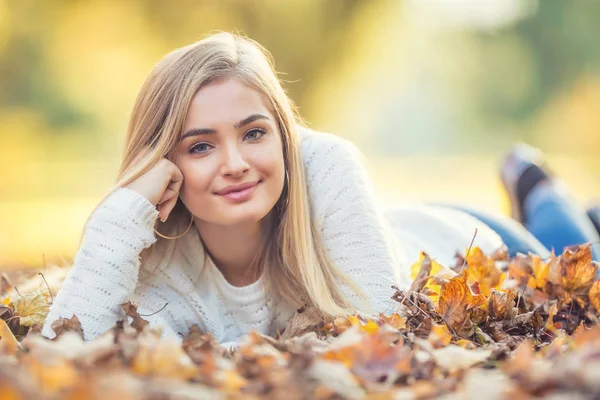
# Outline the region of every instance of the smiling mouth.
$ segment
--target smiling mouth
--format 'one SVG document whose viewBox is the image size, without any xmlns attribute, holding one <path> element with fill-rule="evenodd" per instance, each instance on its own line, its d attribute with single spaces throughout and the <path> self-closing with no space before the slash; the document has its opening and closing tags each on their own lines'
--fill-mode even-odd
<svg viewBox="0 0 600 400">
<path fill-rule="evenodd" d="M 263 181 L 258 181 L 255 185 L 238 191 L 232 191 L 228 193 L 224 194 L 217 194 L 217 195 L 232 201 L 237 202 L 242 202 L 248 200 L 252 195 L 256 189 Z"/>
</svg>

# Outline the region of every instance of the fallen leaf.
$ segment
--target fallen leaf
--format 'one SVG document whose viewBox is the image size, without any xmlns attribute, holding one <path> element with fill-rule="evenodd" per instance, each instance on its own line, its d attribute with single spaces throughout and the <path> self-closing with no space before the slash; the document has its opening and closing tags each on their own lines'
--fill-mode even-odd
<svg viewBox="0 0 600 400">
<path fill-rule="evenodd" d="M 437 364 L 450 371 L 462 370 L 471 367 L 476 364 L 483 362 L 491 356 L 491 350 L 480 349 L 468 350 L 462 347 L 450 344 L 452 345 L 432 351 L 432 354 Z"/>
<path fill-rule="evenodd" d="M 28 327 L 35 324 L 43 325 L 49 310 L 50 305 L 48 301 L 48 292 L 44 290 L 40 290 L 30 293 L 24 294 L 15 299 L 12 303 L 14 310 L 14 314 L 20 316 L 20 325 Z"/>
<path fill-rule="evenodd" d="M 15 355 L 20 346 L 17 340 L 8 326 L 4 320 L 0 319 L 0 354 L 5 355 Z"/>
<path fill-rule="evenodd" d="M 500 321 L 512 317 L 513 304 L 516 297 L 515 293 L 511 291 L 506 292 L 493 289 L 488 300 L 488 312 L 491 319 L 496 321 Z"/>
<path fill-rule="evenodd" d="M 51 324 L 51 328 L 55 333 L 57 338 L 65 332 L 74 332 L 80 335 L 82 339 L 84 336 L 83 331 L 79 320 L 77 316 L 73 315 L 70 319 L 64 318 L 60 318 L 55 321 Z"/>
<path fill-rule="evenodd" d="M 432 329 L 427 339 L 435 349 L 436 348 L 444 347 L 450 344 L 452 339 L 452 335 L 446 325 L 433 324 Z"/>
<path fill-rule="evenodd" d="M 489 296 L 492 289 L 498 289 L 504 280 L 505 276 L 498 268 L 495 261 L 489 257 L 478 247 L 473 247 L 469 252 L 467 256 L 468 273 L 467 277 L 467 281 L 477 283 L 482 295 Z"/>
<path fill-rule="evenodd" d="M 322 318 L 313 310 L 309 308 L 300 313 L 300 312 L 295 313 L 284 329 L 282 335 L 281 333 L 280 338 L 284 340 L 289 339 L 293 337 L 298 336 L 315 329 L 322 322 Z"/>
<path fill-rule="evenodd" d="M 470 311 L 476 307 L 483 305 L 486 298 L 482 295 L 473 295 L 467 283 L 465 270 L 460 275 L 452 279 L 446 284 L 442 288 L 437 312 L 449 326 L 458 334 L 462 336 L 469 336 L 468 332 L 471 330 L 472 324 L 470 320 Z"/>
<path fill-rule="evenodd" d="M 136 329 L 137 332 L 141 332 L 145 327 L 149 325 L 149 322 L 145 320 L 141 317 L 137 311 L 137 306 L 128 301 L 127 303 L 121 304 L 121 307 L 125 312 L 127 316 L 133 319 L 131 326 Z"/>
<path fill-rule="evenodd" d="M 142 376 L 158 377 L 175 379 L 180 380 L 186 380 L 191 378 L 196 375 L 197 369 L 195 365 L 188 355 L 184 352 L 179 344 L 171 339 L 157 342 L 141 342 L 132 361 L 131 370 Z"/>
<path fill-rule="evenodd" d="M 596 280 L 592 285 L 589 292 L 589 300 L 590 302 L 598 313 L 600 313 L 600 280 Z"/>
<path fill-rule="evenodd" d="M 405 319 L 400 316 L 399 314 L 395 313 L 391 314 L 389 317 L 384 315 L 382 312 L 379 316 L 385 323 L 392 327 L 396 329 L 405 329 L 406 327 L 406 323 Z"/>
</svg>

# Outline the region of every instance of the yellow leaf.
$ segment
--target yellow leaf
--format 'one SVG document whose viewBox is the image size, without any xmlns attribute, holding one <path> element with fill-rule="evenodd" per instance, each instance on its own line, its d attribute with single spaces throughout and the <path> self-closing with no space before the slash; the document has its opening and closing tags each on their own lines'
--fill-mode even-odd
<svg viewBox="0 0 600 400">
<path fill-rule="evenodd" d="M 358 318 L 358 316 L 356 315 L 348 315 L 347 318 L 351 325 L 354 326 L 361 327 L 362 325 L 362 324 Z"/>
<path fill-rule="evenodd" d="M 64 359 L 60 359 L 54 360 L 50 363 L 31 357 L 27 357 L 22 363 L 28 367 L 30 375 L 36 378 L 45 394 L 49 395 L 53 395 L 68 388 L 72 388 L 79 380 L 79 378 L 77 370 L 71 361 Z"/>
<path fill-rule="evenodd" d="M 406 321 L 399 314 L 395 313 L 394 313 L 388 317 L 381 313 L 380 316 L 385 322 L 387 324 L 392 327 L 396 329 L 405 329 L 406 327 Z"/>
<path fill-rule="evenodd" d="M 192 361 L 179 344 L 170 340 L 161 341 L 156 344 L 149 344 L 145 343 L 140 345 L 132 361 L 131 369 L 138 374 L 144 376 L 155 376 L 182 380 L 186 380 L 196 375 L 197 369 Z"/>
<path fill-rule="evenodd" d="M 10 296 L 8 296 L 1 301 L 3 305 L 10 306 L 11 302 L 11 300 Z"/>
<path fill-rule="evenodd" d="M 428 341 L 436 348 L 443 347 L 449 345 L 452 339 L 452 335 L 446 325 L 433 324 L 432 329 L 428 337 Z"/>
<path fill-rule="evenodd" d="M 492 289 L 496 289 L 500 288 L 505 276 L 496 265 L 495 261 L 489 257 L 478 247 L 473 247 L 469 252 L 467 256 L 468 282 L 471 283 L 478 282 L 481 293 L 486 296 L 490 295 Z"/>
<path fill-rule="evenodd" d="M 14 315 L 20 316 L 20 324 L 23 326 L 31 326 L 37 324 L 41 326 L 44 324 L 47 315 L 49 311 L 48 292 L 44 290 L 39 290 L 34 292 L 28 293 L 20 296 L 12 302 L 14 309 Z"/>
<path fill-rule="evenodd" d="M 365 325 L 361 327 L 362 330 L 370 334 L 373 334 L 378 332 L 379 331 L 379 327 L 374 321 L 370 320 L 365 324 Z"/>
<path fill-rule="evenodd" d="M 14 335 L 4 320 L 0 319 L 0 354 L 9 355 L 15 355 L 19 347 L 18 342 Z"/>
<path fill-rule="evenodd" d="M 549 263 L 543 262 L 540 256 L 535 255 L 531 255 L 532 260 L 532 264 L 534 275 L 534 279 L 536 288 L 541 289 L 545 287 L 547 280 L 549 269 Z"/>
<path fill-rule="evenodd" d="M 600 280 L 596 280 L 592 285 L 589 292 L 589 298 L 590 302 L 599 314 L 600 312 Z"/>
</svg>

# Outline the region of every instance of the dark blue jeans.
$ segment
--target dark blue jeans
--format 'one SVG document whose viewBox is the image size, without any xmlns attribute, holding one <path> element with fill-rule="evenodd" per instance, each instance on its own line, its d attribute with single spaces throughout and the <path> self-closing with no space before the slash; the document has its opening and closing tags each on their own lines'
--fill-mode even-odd
<svg viewBox="0 0 600 400">
<path fill-rule="evenodd" d="M 443 204 L 446 207 L 461 210 L 475 217 L 485 223 L 501 237 L 508 248 L 511 258 L 518 252 L 526 254 L 530 252 L 537 254 L 544 258 L 548 257 L 552 248 L 557 255 L 562 253 L 565 247 L 591 242 L 594 260 L 599 261 L 599 245 L 600 237 L 591 221 L 583 210 L 579 208 L 566 189 L 559 184 L 552 183 L 534 188 L 527 198 L 524 207 L 527 218 L 525 226 L 511 218 L 464 206 Z"/>
</svg>

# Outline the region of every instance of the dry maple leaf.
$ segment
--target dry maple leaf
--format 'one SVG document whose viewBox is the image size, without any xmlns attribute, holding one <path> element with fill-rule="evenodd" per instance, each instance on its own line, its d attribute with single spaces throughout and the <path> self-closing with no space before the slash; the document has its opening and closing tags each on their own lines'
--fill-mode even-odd
<svg viewBox="0 0 600 400">
<path fill-rule="evenodd" d="M 579 246 L 575 251 L 567 250 L 562 256 L 560 262 L 560 282 L 565 292 L 569 294 L 568 300 L 574 299 L 579 300 L 582 306 L 583 300 L 579 297 L 587 295 L 597 275 L 598 267 L 596 263 L 592 261 L 591 245 L 589 244 Z"/>
<path fill-rule="evenodd" d="M 84 336 L 82 327 L 78 318 L 76 315 L 73 315 L 70 319 L 64 318 L 60 318 L 51 324 L 51 328 L 56 334 L 55 340 L 57 338 L 65 332 L 74 332 L 78 334 L 83 338 Z"/>
<path fill-rule="evenodd" d="M 22 295 L 12 302 L 14 310 L 14 314 L 20 316 L 20 325 L 29 327 L 35 324 L 43 325 L 49 310 L 50 305 L 48 301 L 48 292 L 45 290 L 40 290 Z"/>
<path fill-rule="evenodd" d="M 513 304 L 516 297 L 515 293 L 511 291 L 508 292 L 500 291 L 493 289 L 488 300 L 488 312 L 491 319 L 496 321 L 500 321 L 512 317 Z"/>
<path fill-rule="evenodd" d="M 133 319 L 131 326 L 136 329 L 137 332 L 141 332 L 149 323 L 149 322 L 143 319 L 137 311 L 137 306 L 129 301 L 127 303 L 121 304 L 121 307 L 125 312 L 127 316 Z"/>
<path fill-rule="evenodd" d="M 307 309 L 301 308 L 302 312 L 296 312 L 287 324 L 279 337 L 280 339 L 285 340 L 289 339 L 315 329 L 323 322 L 323 320 L 319 313 L 314 309 L 310 307 L 306 308 Z"/>
<path fill-rule="evenodd" d="M 596 280 L 592 285 L 589 292 L 589 300 L 592 305 L 595 309 L 597 313 L 600 313 L 600 280 Z"/>
<path fill-rule="evenodd" d="M 467 256 L 468 274 L 468 281 L 478 283 L 478 285 L 482 294 L 488 296 L 492 289 L 498 289 L 502 283 L 505 277 L 496 265 L 495 260 L 485 255 L 485 253 L 478 247 L 473 247 L 469 252 Z"/>
<path fill-rule="evenodd" d="M 466 275 L 466 270 L 460 275 L 452 279 L 442 287 L 437 312 L 452 329 L 458 334 L 462 336 L 468 336 L 471 331 L 472 324 L 470 320 L 470 311 L 484 304 L 486 298 L 482 295 L 474 295 L 467 284 Z"/>
</svg>

